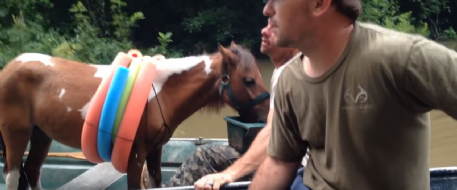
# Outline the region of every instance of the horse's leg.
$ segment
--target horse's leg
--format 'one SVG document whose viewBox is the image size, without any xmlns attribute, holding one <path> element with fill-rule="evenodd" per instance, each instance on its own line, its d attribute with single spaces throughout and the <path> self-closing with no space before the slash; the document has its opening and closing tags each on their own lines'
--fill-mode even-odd
<svg viewBox="0 0 457 190">
<path fill-rule="evenodd" d="M 0 150 L 2 151 L 0 155 L 2 160 L 1 160 L 3 163 L 4 164 L 3 177 L 6 183 L 6 180 L 8 172 L 8 168 L 6 162 L 6 148 L 4 142 L 3 136 L 0 130 L 0 147 L 1 145 Z"/>
<path fill-rule="evenodd" d="M 1 126 L 2 134 L 3 139 L 5 147 L 3 151 L 4 156 L 6 153 L 6 170 L 4 170 L 4 175 L 6 175 L 5 182 L 6 182 L 7 190 L 27 190 L 29 185 L 27 177 L 22 169 L 22 159 L 31 135 L 32 131 L 31 125 L 26 125 L 5 125 Z"/>
<path fill-rule="evenodd" d="M 138 190 L 136 189 L 141 189 L 141 180 L 142 182 L 141 175 L 142 171 L 144 162 L 145 162 L 146 156 L 145 154 L 137 154 L 137 148 L 134 143 L 131 151 L 128 164 L 127 173 L 128 188 L 129 190 L 133 189 Z"/>
<path fill-rule="evenodd" d="M 52 139 L 45 134 L 42 130 L 35 126 L 32 133 L 31 140 L 29 154 L 26 161 L 24 165 L 24 169 L 28 178 L 29 183 L 33 190 L 40 190 L 42 189 L 40 181 L 41 168 L 46 158 L 49 151 Z"/>
<path fill-rule="evenodd" d="M 161 158 L 162 148 L 159 148 L 149 153 L 146 159 L 147 164 L 147 168 L 149 176 L 149 185 L 152 186 L 147 188 L 153 188 L 160 187 L 162 181 L 161 166 Z"/>
</svg>

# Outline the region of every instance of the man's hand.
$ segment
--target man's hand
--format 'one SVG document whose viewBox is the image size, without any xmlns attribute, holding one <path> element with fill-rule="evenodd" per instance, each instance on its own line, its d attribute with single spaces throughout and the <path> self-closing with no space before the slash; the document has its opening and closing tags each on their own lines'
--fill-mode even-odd
<svg viewBox="0 0 457 190">
<path fill-rule="evenodd" d="M 256 170 L 267 156 L 267 148 L 270 136 L 271 130 L 271 124 L 273 116 L 273 109 L 270 109 L 265 127 L 258 133 L 255 139 L 252 143 L 248 151 L 239 159 L 232 165 L 222 172 L 214 174 L 207 175 L 203 177 L 193 184 L 196 190 L 216 190 L 220 188 L 220 186 L 233 182 L 251 173 Z M 212 182 L 213 188 L 207 184 Z"/>
<path fill-rule="evenodd" d="M 233 182 L 233 178 L 230 174 L 222 172 L 223 173 L 210 174 L 203 177 L 196 182 L 194 184 L 195 190 L 216 190 L 220 189 L 220 187 L 228 183 L 229 183 Z"/>
</svg>

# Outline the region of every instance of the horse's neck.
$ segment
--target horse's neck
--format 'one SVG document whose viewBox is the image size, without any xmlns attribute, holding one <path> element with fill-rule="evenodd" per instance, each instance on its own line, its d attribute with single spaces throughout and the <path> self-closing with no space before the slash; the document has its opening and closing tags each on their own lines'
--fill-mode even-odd
<svg viewBox="0 0 457 190">
<path fill-rule="evenodd" d="M 185 120 L 195 113 L 203 108 L 213 109 L 217 110 L 221 108 L 223 104 L 222 100 L 220 98 L 218 90 L 220 78 L 219 65 L 214 61 L 210 68 L 207 64 L 201 64 L 190 70 L 186 73 L 181 74 L 170 77 L 164 86 L 163 84 L 161 95 L 159 94 L 159 100 L 163 102 L 162 109 L 166 109 L 166 119 L 169 123 L 170 127 L 174 129 Z M 150 101 L 157 101 L 156 98 Z M 202 70 L 206 72 L 204 74 Z M 154 114 L 160 114 L 159 112 Z M 206 71 L 210 70 L 210 72 Z"/>
<path fill-rule="evenodd" d="M 219 98 L 218 92 L 216 88 L 211 88 L 211 86 L 208 87 L 210 88 L 202 89 L 205 93 L 200 93 L 190 96 L 190 98 L 186 99 L 180 104 L 176 104 L 174 111 L 179 112 L 179 113 L 173 115 L 173 120 L 179 122 L 178 125 L 185 120 L 195 113 L 203 109 L 210 109 L 212 108 L 217 109 L 218 105 L 216 105 L 216 101 L 217 103 Z M 208 89 L 212 89 L 209 92 Z"/>
</svg>

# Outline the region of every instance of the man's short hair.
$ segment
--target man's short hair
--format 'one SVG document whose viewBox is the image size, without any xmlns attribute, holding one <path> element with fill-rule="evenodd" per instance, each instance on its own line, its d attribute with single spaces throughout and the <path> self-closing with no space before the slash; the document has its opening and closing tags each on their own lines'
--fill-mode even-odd
<svg viewBox="0 0 457 190">
<path fill-rule="evenodd" d="M 345 15 L 346 16 L 355 21 L 360 16 L 362 11 L 362 7 L 361 0 L 332 0 L 332 5 L 334 5 L 337 9 L 339 11 Z"/>
</svg>

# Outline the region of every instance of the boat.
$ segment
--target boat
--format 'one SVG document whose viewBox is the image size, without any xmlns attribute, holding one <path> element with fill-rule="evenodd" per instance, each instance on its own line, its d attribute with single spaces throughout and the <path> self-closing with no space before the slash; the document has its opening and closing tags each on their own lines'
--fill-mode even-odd
<svg viewBox="0 0 457 190">
<path fill-rule="evenodd" d="M 42 168 L 41 181 L 43 189 L 58 189 L 92 168 L 96 166 L 96 165 L 84 159 L 81 150 L 72 148 L 59 143 L 57 141 L 53 141 L 51 145 L 50 152 Z M 181 165 L 195 150 L 197 146 L 208 144 L 217 144 L 228 145 L 228 139 L 215 139 L 193 138 L 173 138 L 164 146 L 162 156 L 162 177 L 164 182 L 169 180 L 174 173 Z M 123 190 L 127 189 L 127 178 L 125 174 L 107 187 L 106 190 Z M 0 189 L 6 189 L 5 180 L 0 176 Z M 3 170 L 4 165 L 1 162 L 0 169 Z"/>
<path fill-rule="evenodd" d="M 255 135 L 263 126 L 262 124 L 246 124 L 239 122 L 238 117 L 224 117 L 227 122 L 228 138 L 171 138 L 162 150 L 162 160 L 161 164 L 162 168 L 162 181 L 167 182 L 185 160 L 195 151 L 198 146 L 215 144 L 222 145 L 232 145 L 241 152 L 246 151 Z M 69 184 L 83 174 L 98 166 L 84 159 L 80 149 L 75 149 L 53 141 L 51 145 L 50 152 L 42 168 L 41 183 L 44 190 L 63 190 L 70 189 Z M 430 177 L 431 190 L 457 190 L 457 167 L 430 168 Z M 125 174 L 121 174 L 105 187 L 100 189 L 109 190 L 123 190 L 127 189 L 127 179 Z M 222 189 L 247 189 L 250 183 L 249 181 L 246 182 L 236 182 L 228 184 Z M 155 188 L 153 189 L 174 190 L 187 190 L 194 189 L 192 185 L 183 187 L 163 188 Z M 6 189 L 4 178 L 0 178 L 0 189 Z M 0 168 L 2 171 L 4 166 L 1 162 Z"/>
</svg>

